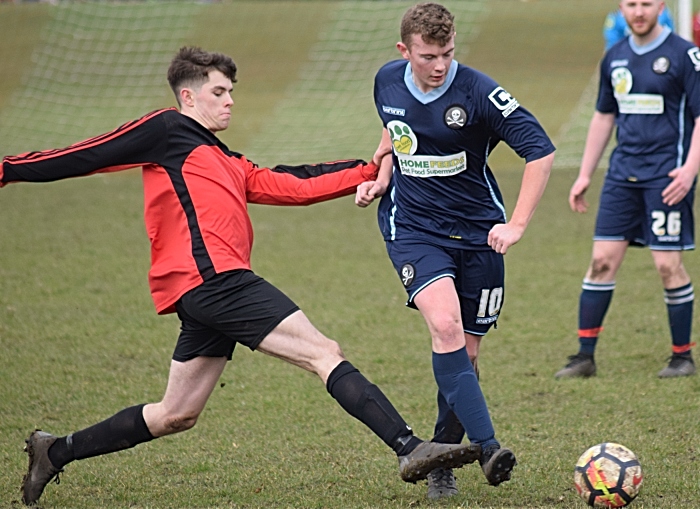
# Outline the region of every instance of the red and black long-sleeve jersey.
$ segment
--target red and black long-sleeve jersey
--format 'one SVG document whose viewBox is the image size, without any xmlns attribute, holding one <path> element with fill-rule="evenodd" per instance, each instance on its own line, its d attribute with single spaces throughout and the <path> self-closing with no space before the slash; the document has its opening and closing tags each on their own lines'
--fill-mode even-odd
<svg viewBox="0 0 700 509">
<path fill-rule="evenodd" d="M 150 288 L 157 312 L 161 314 L 174 312 L 174 303 L 185 293 L 220 272 L 237 269 L 249 269 L 253 234 L 247 203 L 286 205 L 305 205 L 351 194 L 361 182 L 376 178 L 377 166 L 358 159 L 310 165 L 260 168 L 240 154 L 231 151 L 210 131 L 193 119 L 173 109 L 154 111 L 140 119 L 125 124 L 113 131 L 61 149 L 27 153 L 3 158 L 0 174 L 0 187 L 12 182 L 45 182 L 141 166 L 144 186 L 145 224 L 151 247 Z"/>
</svg>

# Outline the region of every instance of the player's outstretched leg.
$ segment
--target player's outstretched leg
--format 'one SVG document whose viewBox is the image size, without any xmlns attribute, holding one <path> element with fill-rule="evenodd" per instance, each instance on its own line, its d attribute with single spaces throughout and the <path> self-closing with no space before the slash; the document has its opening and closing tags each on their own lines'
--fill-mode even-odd
<svg viewBox="0 0 700 509">
<path fill-rule="evenodd" d="M 395 452 L 398 458 L 400 475 L 404 481 L 413 483 L 425 479 L 432 470 L 438 468 L 459 468 L 466 464 L 475 462 L 481 457 L 481 448 L 475 444 L 447 444 L 432 442 L 425 442 L 414 436 L 411 429 L 379 388 L 370 382 L 349 361 L 343 361 L 334 368 L 327 379 L 327 390 L 344 410 L 367 426 Z"/>
<path fill-rule="evenodd" d="M 54 467 L 49 458 L 48 451 L 51 446 L 58 438 L 40 430 L 34 430 L 26 440 L 25 450 L 28 454 L 29 458 L 28 470 L 23 479 L 21 488 L 22 494 L 22 502 L 27 505 L 33 505 L 38 501 L 42 494 L 46 485 L 55 477 L 57 485 L 59 482 L 59 474 L 64 470 Z"/>
</svg>

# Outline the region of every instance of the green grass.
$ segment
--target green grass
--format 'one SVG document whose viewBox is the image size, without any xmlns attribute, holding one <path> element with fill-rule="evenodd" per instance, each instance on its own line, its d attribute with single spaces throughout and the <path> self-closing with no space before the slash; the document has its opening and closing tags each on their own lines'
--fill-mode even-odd
<svg viewBox="0 0 700 509">
<path fill-rule="evenodd" d="M 603 441 L 618 441 L 637 451 L 647 476 L 638 507 L 700 507 L 697 502 L 698 432 L 694 424 L 700 387 L 697 377 L 663 382 L 654 378 L 669 350 L 661 292 L 647 251 L 632 251 L 622 272 L 599 352 L 599 376 L 591 380 L 555 381 L 552 375 L 575 349 L 575 311 L 581 276 L 587 260 L 592 216 L 577 216 L 565 210 L 563 198 L 575 173 L 557 172 L 527 237 L 507 255 L 508 293 L 502 320 L 484 343 L 481 363 L 483 386 L 500 439 L 517 451 L 520 462 L 512 482 L 497 489 L 486 487 L 476 466 L 458 472 L 462 495 L 442 505 L 453 507 L 583 507 L 572 490 L 572 465 L 587 446 Z M 84 427 L 128 405 L 160 398 L 178 325 L 176 318 L 154 315 L 145 282 L 149 251 L 140 218 L 140 179 L 134 173 L 45 185 L 18 185 L 3 189 L 2 260 L 0 276 L 0 349 L 3 353 L 0 396 L 0 459 L 6 467 L 0 486 L 3 504 L 18 500 L 17 488 L 26 462 L 21 441 L 36 426 L 61 434 Z M 185 434 L 163 439 L 124 452 L 69 465 L 61 486 L 48 486 L 44 507 L 392 507 L 427 506 L 423 486 L 406 485 L 398 479 L 394 456 L 360 424 L 344 415 L 313 376 L 271 358 L 238 349 L 196 428 Z M 403 308 L 403 290 L 391 270 L 374 223 L 374 211 L 357 210 L 348 198 L 299 209 L 252 207 L 257 236 L 253 268 L 293 297 L 322 331 L 341 342 L 348 357 L 387 393 L 421 437 L 430 436 L 434 411 L 434 386 L 429 361 L 429 338 L 418 313 Z M 519 180 L 516 172 L 503 172 L 500 183 L 511 195 Z M 697 260 L 688 256 L 689 271 L 697 273 Z"/>
<path fill-rule="evenodd" d="M 482 384 L 500 440 L 515 450 L 520 461 L 512 481 L 496 489 L 486 485 L 476 465 L 457 471 L 461 495 L 436 505 L 425 500 L 425 485 L 407 485 L 398 478 L 395 457 L 375 436 L 341 410 L 312 375 L 263 355 L 239 348 L 194 430 L 139 446 L 134 449 L 69 465 L 60 486 L 49 485 L 41 503 L 44 508 L 253 508 L 284 507 L 307 508 L 501 507 L 584 508 L 573 489 L 573 463 L 586 448 L 601 441 L 619 441 L 638 453 L 647 478 L 634 508 L 700 508 L 700 433 L 697 422 L 700 397 L 700 377 L 662 381 L 655 378 L 671 349 L 662 292 L 648 250 L 630 250 L 621 272 L 598 352 L 599 376 L 592 380 L 555 381 L 552 375 L 575 350 L 576 311 L 580 284 L 590 253 L 594 214 L 579 216 L 569 212 L 566 200 L 575 169 L 556 171 L 526 237 L 507 254 L 507 296 L 498 329 L 488 333 L 481 355 Z M 136 172 L 40 185 L 13 185 L 0 190 L 0 460 L 0 507 L 17 507 L 26 457 L 21 451 L 24 438 L 35 426 L 61 434 L 85 427 L 129 405 L 161 398 L 179 323 L 175 316 L 159 317 L 154 313 L 146 282 L 150 252 L 142 221 L 141 180 Z M 421 438 L 431 436 L 435 407 L 428 332 L 418 312 L 404 308 L 405 293 L 386 256 L 375 222 L 375 209 L 359 210 L 347 198 L 306 208 L 250 207 L 256 234 L 253 269 L 291 295 L 322 332 L 339 341 L 350 360 L 383 389 Z M 494 0 L 466 59 L 491 74 L 541 117 L 549 132 L 556 133 L 574 107 L 600 52 L 600 24 L 609 2 L 577 2 Z M 295 30 L 280 18 L 269 19 L 275 30 L 284 30 L 285 41 L 264 39 L 253 28 L 268 2 L 245 2 L 246 9 L 234 15 L 223 4 L 196 21 L 189 41 L 240 55 L 241 83 L 237 90 L 237 125 L 226 140 L 234 150 L 243 149 L 266 124 L 255 111 L 271 113 L 285 89 L 283 81 L 302 67 L 303 49 L 312 44 L 315 31 Z M 493 165 L 511 211 L 519 184 L 522 166 L 500 148 Z M 280 2 L 272 5 L 286 16 L 304 17 L 304 8 L 331 8 L 333 4 Z M 22 36 L 21 20 L 2 25 L 16 6 L 0 6 L 0 38 L 6 25 Z M 209 29 L 216 20 L 235 27 L 238 39 Z M 689 252 L 685 262 L 692 276 L 700 274 L 700 260 Z M 288 67 L 264 66 L 277 53 Z M 320 23 L 328 11 L 314 10 L 311 24 Z M 589 195 L 595 209 L 601 175 Z M 284 158 L 272 150 L 269 158 Z"/>
</svg>

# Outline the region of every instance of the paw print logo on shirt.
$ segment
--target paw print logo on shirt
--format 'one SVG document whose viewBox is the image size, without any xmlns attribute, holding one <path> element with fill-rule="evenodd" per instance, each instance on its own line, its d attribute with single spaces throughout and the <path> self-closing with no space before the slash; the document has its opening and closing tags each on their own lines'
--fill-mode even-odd
<svg viewBox="0 0 700 509">
<path fill-rule="evenodd" d="M 386 127 L 390 135 L 394 151 L 397 154 L 404 154 L 411 155 L 416 153 L 418 144 L 417 137 L 408 124 L 396 120 L 388 123 Z"/>
<path fill-rule="evenodd" d="M 627 95 L 630 91 L 633 84 L 633 80 L 631 72 L 625 67 L 614 68 L 611 74 L 611 80 L 615 96 L 617 97 Z"/>
</svg>

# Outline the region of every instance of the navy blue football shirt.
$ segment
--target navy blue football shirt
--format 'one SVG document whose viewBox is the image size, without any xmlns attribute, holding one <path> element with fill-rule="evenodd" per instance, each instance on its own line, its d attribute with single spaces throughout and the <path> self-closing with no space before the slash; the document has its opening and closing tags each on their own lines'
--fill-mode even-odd
<svg viewBox="0 0 700 509">
<path fill-rule="evenodd" d="M 645 46 L 637 46 L 630 37 L 619 42 L 608 51 L 601 62 L 599 95 L 596 108 L 600 113 L 615 113 L 617 129 L 617 145 L 612 153 L 607 178 L 626 185 L 643 187 L 665 187 L 669 181 L 668 173 L 685 162 L 694 125 L 694 119 L 700 116 L 700 52 L 694 45 L 666 29 L 656 40 Z"/>
<path fill-rule="evenodd" d="M 453 61 L 443 85 L 424 94 L 413 82 L 410 63 L 404 59 L 385 64 L 376 75 L 374 93 L 376 107 L 385 127 L 390 133 L 393 146 L 394 171 L 391 183 L 378 208 L 380 228 L 386 240 L 405 239 L 427 239 L 442 246 L 483 250 L 490 249 L 487 243 L 488 233 L 494 224 L 506 222 L 506 213 L 501 193 L 488 163 L 488 156 L 500 141 L 506 142 L 517 154 L 528 162 L 542 158 L 554 151 L 554 146 L 534 116 L 519 104 L 517 100 L 488 76 Z"/>
</svg>

